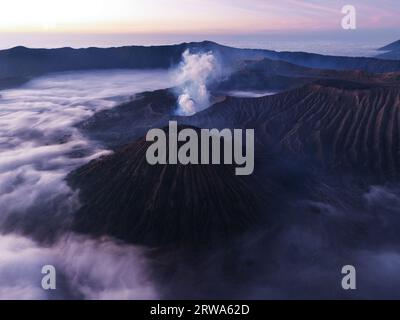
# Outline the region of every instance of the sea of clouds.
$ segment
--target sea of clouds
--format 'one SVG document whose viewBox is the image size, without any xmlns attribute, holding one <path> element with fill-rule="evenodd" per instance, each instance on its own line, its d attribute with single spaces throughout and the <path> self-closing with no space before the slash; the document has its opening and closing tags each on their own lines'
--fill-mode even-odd
<svg viewBox="0 0 400 320">
<path fill-rule="evenodd" d="M 68 173 L 79 166 L 110 151 L 82 135 L 74 125 L 92 116 L 95 112 L 113 107 L 132 98 L 135 93 L 171 87 L 171 77 L 167 71 L 133 71 L 115 70 L 107 71 L 75 72 L 55 74 L 34 79 L 21 87 L 0 92 L 0 233 L 0 299 L 39 299 L 75 297 L 91 299 L 113 298 L 154 298 L 155 294 L 143 273 L 146 268 L 141 249 L 118 244 L 112 240 L 90 240 L 71 234 L 52 240 L 50 244 L 46 244 L 53 233 L 57 234 L 57 228 L 65 228 L 73 211 L 79 205 L 77 196 L 67 185 L 64 180 Z M 41 267 L 48 264 L 54 264 L 64 280 L 56 294 L 50 295 L 41 288 Z"/>
</svg>

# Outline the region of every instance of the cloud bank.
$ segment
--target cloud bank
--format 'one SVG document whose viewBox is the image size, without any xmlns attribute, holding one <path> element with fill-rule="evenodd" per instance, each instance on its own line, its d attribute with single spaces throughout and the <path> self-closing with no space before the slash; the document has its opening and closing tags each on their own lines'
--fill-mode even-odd
<svg viewBox="0 0 400 320">
<path fill-rule="evenodd" d="M 149 279 L 147 273 L 147 264 L 144 254 L 144 250 L 133 246 L 122 245 L 110 239 L 95 240 L 71 234 L 64 237 L 52 246 L 42 246 L 30 239 L 16 235 L 7 235 L 0 236 L 0 250 L 1 254 L 0 265 L 0 300 L 9 299 L 25 300 L 30 299 L 36 300 L 49 299 L 94 299 L 98 300 L 129 299 L 158 299 L 155 289 Z M 41 271 L 44 265 L 52 265 L 56 268 L 57 276 L 57 289 L 53 291 L 42 290 L 41 283 L 42 276 Z"/>
<path fill-rule="evenodd" d="M 0 299 L 49 299 L 72 298 L 97 299 L 120 299 L 155 298 L 154 291 L 143 274 L 143 257 L 140 249 L 123 245 L 111 240 L 93 240 L 72 235 L 59 239 L 60 235 L 68 229 L 72 213 L 79 205 L 78 196 L 69 188 L 64 180 L 67 174 L 75 168 L 93 159 L 110 152 L 102 146 L 82 135 L 75 126 L 98 111 L 111 108 L 120 103 L 128 100 L 136 93 L 170 87 L 170 77 L 166 71 L 133 71 L 120 70 L 62 73 L 38 78 L 17 89 L 1 91 L 0 101 Z M 55 264 L 60 276 L 60 290 L 50 293 L 41 289 L 41 267 L 48 264 Z"/>
</svg>

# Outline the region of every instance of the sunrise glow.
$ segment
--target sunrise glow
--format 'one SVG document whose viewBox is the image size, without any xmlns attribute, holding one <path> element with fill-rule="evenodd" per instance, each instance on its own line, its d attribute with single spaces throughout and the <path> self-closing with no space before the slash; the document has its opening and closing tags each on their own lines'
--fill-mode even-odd
<svg viewBox="0 0 400 320">
<path fill-rule="evenodd" d="M 234 0 L 222 0 L 218 1 L 204 0 L 200 1 L 188 0 L 77 0 L 2 0 L 0 11 L 0 32 L 57 32 L 98 33 L 143 33 L 194 32 L 252 32 L 274 30 L 331 30 L 337 28 L 342 3 L 333 0 L 315 1 L 282 0 L 278 1 L 249 0 L 245 2 Z M 397 1 L 393 0 L 380 1 L 379 6 L 374 5 L 371 1 L 354 0 L 353 4 L 358 7 L 361 27 L 388 28 L 400 27 L 400 23 L 397 18 L 400 12 Z"/>
</svg>

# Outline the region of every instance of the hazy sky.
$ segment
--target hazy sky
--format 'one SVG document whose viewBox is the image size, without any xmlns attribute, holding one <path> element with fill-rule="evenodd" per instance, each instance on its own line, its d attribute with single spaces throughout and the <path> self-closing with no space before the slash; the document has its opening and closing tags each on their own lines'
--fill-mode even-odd
<svg viewBox="0 0 400 320">
<path fill-rule="evenodd" d="M 308 31 L 334 30 L 340 28 L 342 6 L 348 4 L 354 5 L 358 12 L 358 28 L 379 28 L 394 29 L 400 27 L 400 0 L 250 0 L 0 0 L 0 32 L 59 32 L 102 33 L 166 33 L 170 32 L 243 33 L 264 31 L 291 31 L 295 30 Z"/>
</svg>

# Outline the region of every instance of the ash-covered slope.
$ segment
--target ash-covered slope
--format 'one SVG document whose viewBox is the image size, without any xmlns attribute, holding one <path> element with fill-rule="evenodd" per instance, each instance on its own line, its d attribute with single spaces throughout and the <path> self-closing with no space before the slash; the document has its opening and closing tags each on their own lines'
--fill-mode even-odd
<svg viewBox="0 0 400 320">
<path fill-rule="evenodd" d="M 240 128 L 244 127 L 255 128 L 257 141 L 267 149 L 294 156 L 305 156 L 316 160 L 326 169 L 346 172 L 377 181 L 395 180 L 399 178 L 400 170 L 400 90 L 398 85 L 385 85 L 348 82 L 333 80 L 321 80 L 313 84 L 281 94 L 261 98 L 243 99 L 230 97 L 193 117 L 187 122 L 201 126 L 213 124 L 218 127 Z"/>
<path fill-rule="evenodd" d="M 68 178 L 69 184 L 80 191 L 80 198 L 83 205 L 75 215 L 74 227 L 76 231 L 100 236 L 109 235 L 131 243 L 153 246 L 178 246 L 195 245 L 200 247 L 218 243 L 258 225 L 261 220 L 259 214 L 260 206 L 263 202 L 263 210 L 267 207 L 262 199 L 267 199 L 268 184 L 264 181 L 262 186 L 256 182 L 254 177 L 235 177 L 233 166 L 225 165 L 149 165 L 146 160 L 146 153 L 149 143 L 141 139 L 124 147 L 113 154 L 91 162 L 70 174 Z"/>
<path fill-rule="evenodd" d="M 146 92 L 136 95 L 133 101 L 118 106 L 112 109 L 99 112 L 89 119 L 79 124 L 79 128 L 91 136 L 91 139 L 100 141 L 108 147 L 112 149 L 132 142 L 144 136 L 150 128 L 161 128 L 168 125 L 168 122 L 176 108 L 176 98 L 171 90 L 159 90 L 152 92 Z"/>
<path fill-rule="evenodd" d="M 303 197 L 304 193 L 320 202 L 318 195 L 323 185 L 333 184 L 337 190 L 350 190 L 374 184 L 398 181 L 400 177 L 400 89 L 398 72 L 376 75 L 360 72 L 341 72 L 310 69 L 279 63 L 263 62 L 266 70 L 310 75 L 314 82 L 276 95 L 257 98 L 214 97 L 214 104 L 209 108 L 190 117 L 175 116 L 176 98 L 170 89 L 140 94 L 133 101 L 100 113 L 79 125 L 83 131 L 117 151 L 112 155 L 92 162 L 72 173 L 67 180 L 74 189 L 79 189 L 82 208 L 75 214 L 75 229 L 81 232 L 99 235 L 110 235 L 129 242 L 154 246 L 173 245 L 202 245 L 219 242 L 221 238 L 238 234 L 266 221 L 272 225 L 281 220 L 280 207 L 289 199 Z M 143 139 L 148 129 L 165 127 L 169 120 L 175 120 L 182 126 L 201 128 L 255 129 L 255 173 L 248 177 L 236 177 L 231 166 L 184 166 L 178 165 L 148 166 L 145 156 L 148 144 Z"/>
<path fill-rule="evenodd" d="M 347 70 L 321 69 L 305 67 L 284 61 L 265 58 L 261 60 L 241 62 L 230 76 L 219 84 L 218 89 L 227 91 L 232 90 L 260 90 L 281 91 L 300 87 L 313 82 L 319 79 L 339 79 L 349 81 L 349 80 L 363 82 L 378 81 L 387 81 L 387 79 L 380 79 L 382 76 L 358 70 Z"/>
<path fill-rule="evenodd" d="M 306 85 L 321 80 L 339 83 L 346 87 L 362 86 L 366 88 L 377 86 L 396 86 L 400 81 L 400 73 L 371 74 L 363 71 L 343 71 L 306 68 L 282 61 L 267 59 L 263 59 L 255 61 L 246 61 L 235 65 L 238 70 L 225 80 L 211 88 L 213 92 L 212 104 L 226 100 L 230 91 L 239 90 L 264 90 L 279 91 L 297 88 L 302 88 Z M 160 128 L 166 126 L 171 118 L 181 121 L 189 121 L 192 125 L 197 125 L 195 120 L 191 123 L 191 118 L 181 118 L 173 115 L 176 109 L 177 103 L 174 89 L 169 89 L 139 94 L 131 101 L 109 110 L 99 112 L 90 119 L 79 124 L 80 128 L 90 135 L 92 139 L 98 140 L 113 149 L 117 146 L 129 143 L 143 136 L 149 128 L 156 127 Z M 202 121 L 203 126 L 212 127 L 219 124 L 219 120 L 209 117 L 208 122 Z M 229 102 L 236 99 L 229 98 Z M 200 118 L 196 115 L 193 119 Z M 292 96 L 291 92 L 286 95 Z M 285 93 L 282 97 L 286 97 Z"/>
<path fill-rule="evenodd" d="M 395 73 L 366 78 L 362 81 L 348 81 L 341 79 L 321 79 L 302 87 L 275 95 L 259 98 L 245 98 L 223 97 L 211 107 L 191 117 L 178 117 L 172 115 L 175 101 L 173 95 L 167 91 L 149 93 L 137 100 L 109 111 L 102 112 L 81 126 L 88 134 L 112 147 L 137 139 L 150 128 L 166 126 L 169 119 L 175 119 L 181 124 L 187 124 L 202 128 L 255 128 L 256 141 L 264 153 L 288 154 L 292 157 L 306 157 L 317 162 L 330 171 L 345 171 L 375 181 L 394 180 L 398 178 L 400 167 L 400 111 L 400 100 L 399 75 Z M 261 151 L 259 146 L 256 153 Z"/>
</svg>

